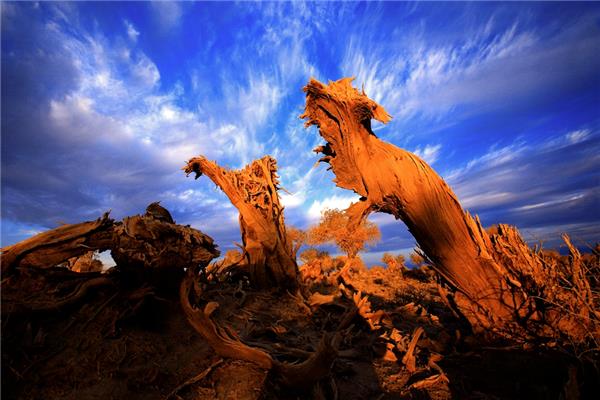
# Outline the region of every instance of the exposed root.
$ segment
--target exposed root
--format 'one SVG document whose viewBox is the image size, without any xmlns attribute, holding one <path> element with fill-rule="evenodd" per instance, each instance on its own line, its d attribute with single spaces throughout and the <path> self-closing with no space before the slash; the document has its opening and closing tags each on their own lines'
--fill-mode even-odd
<svg viewBox="0 0 600 400">
<path fill-rule="evenodd" d="M 108 277 L 96 277 L 83 282 L 70 294 L 59 299 L 51 301 L 18 303 L 20 302 L 3 302 L 2 313 L 5 315 L 37 313 L 56 311 L 68 306 L 76 303 L 81 300 L 93 289 L 105 286 L 114 285 L 114 281 Z"/>
<path fill-rule="evenodd" d="M 304 387 L 322 379 L 329 375 L 332 365 L 338 354 L 337 350 L 340 339 L 340 335 L 326 333 L 323 337 L 316 350 L 310 357 L 300 364 L 278 363 L 275 366 L 275 370 L 281 377 L 282 383 L 287 386 L 294 387 Z"/>
<path fill-rule="evenodd" d="M 262 368 L 273 371 L 284 386 L 299 387 L 313 383 L 325 377 L 329 374 L 331 366 L 336 357 L 340 338 L 337 334 L 325 334 L 316 350 L 303 362 L 296 364 L 278 361 L 265 351 L 257 347 L 251 347 L 241 341 L 236 333 L 226 326 L 218 326 L 210 317 L 219 304 L 215 302 L 210 302 L 202 309 L 195 308 L 190 302 L 191 289 L 198 273 L 190 267 L 181 285 L 180 299 L 183 310 L 189 322 L 192 326 L 220 356 L 252 362 Z"/>
<path fill-rule="evenodd" d="M 238 339 L 232 336 L 232 332 L 228 329 L 217 326 L 210 317 L 210 314 L 218 307 L 218 303 L 209 303 L 202 309 L 198 309 L 192 306 L 190 302 L 190 294 L 197 272 L 194 268 L 189 268 L 186 275 L 181 284 L 180 295 L 180 301 L 184 312 L 188 321 L 196 331 L 202 335 L 202 336 L 215 351 L 218 354 L 225 357 L 243 360 L 252 362 L 265 369 L 272 369 L 274 361 L 271 356 L 262 350 L 245 345 Z"/>
</svg>

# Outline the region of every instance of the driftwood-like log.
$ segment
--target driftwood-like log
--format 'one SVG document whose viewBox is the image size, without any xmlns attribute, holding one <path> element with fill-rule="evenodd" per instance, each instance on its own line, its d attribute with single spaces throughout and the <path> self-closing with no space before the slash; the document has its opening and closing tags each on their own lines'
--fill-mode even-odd
<svg viewBox="0 0 600 400">
<path fill-rule="evenodd" d="M 336 177 L 334 181 L 339 187 L 351 190 L 360 195 L 361 199 L 347 210 L 356 224 L 373 211 L 389 213 L 405 223 L 423 251 L 432 262 L 434 268 L 454 290 L 454 299 L 461 311 L 476 330 L 486 329 L 515 334 L 525 332 L 557 337 L 560 331 L 576 342 L 598 335 L 598 314 L 589 311 L 594 307 L 588 296 L 582 274 L 567 272 L 562 275 L 571 278 L 571 287 L 564 287 L 557 274 L 541 262 L 521 238 L 516 228 L 500 225 L 496 233 L 490 235 L 482 227 L 478 219 L 463 210 L 456 196 L 440 176 L 424 161 L 414 154 L 378 139 L 371 129 L 372 118 L 386 124 L 391 118 L 384 108 L 353 87 L 351 78 L 345 78 L 325 85 L 313 79 L 303 88 L 306 93 L 306 108 L 301 118 L 306 119 L 306 126 L 316 125 L 326 144 L 314 150 L 324 154 L 319 161 L 329 163 Z M 541 326 L 549 326 L 553 332 L 540 332 Z M 585 291 L 581 297 L 575 293 L 580 288 Z M 551 305 L 556 299 L 558 306 Z"/>
<path fill-rule="evenodd" d="M 187 226 L 178 225 L 150 215 L 126 217 L 122 222 L 115 222 L 106 214 L 98 220 L 63 226 L 44 232 L 26 240 L 2 249 L 1 259 L 3 272 L 18 268 L 51 268 L 66 262 L 70 259 L 95 251 L 110 250 L 119 270 L 129 277 L 161 287 L 174 286 L 177 290 L 183 274 L 183 269 L 188 266 L 206 265 L 220 254 L 211 238 L 199 231 Z"/>
<path fill-rule="evenodd" d="M 124 218 L 122 223 L 116 224 L 114 230 L 114 238 L 111 253 L 117 265 L 138 266 L 142 268 L 163 269 L 183 268 L 194 265 L 206 265 L 219 254 L 212 238 L 193 228 L 166 222 L 152 217 L 136 215 Z"/>
<path fill-rule="evenodd" d="M 177 293 L 186 267 L 203 267 L 220 254 L 211 238 L 199 231 L 187 226 L 177 225 L 151 215 L 127 217 L 121 222 L 114 222 L 106 214 L 98 220 L 59 227 L 40 234 L 2 250 L 2 266 L 8 272 L 18 270 L 20 274 L 10 274 L 2 283 L 3 296 L 2 313 L 8 315 L 50 312 L 63 309 L 79 302 L 98 287 L 117 286 L 121 284 L 150 285 L 165 292 Z M 110 249 L 117 266 L 118 274 L 103 274 L 99 272 L 76 273 L 55 267 L 84 254 L 91 260 L 91 252 Z M 72 285 L 68 295 L 54 296 L 43 290 L 38 293 L 34 288 Z"/>
<path fill-rule="evenodd" d="M 239 212 L 239 220 L 242 237 L 244 257 L 239 266 L 247 272 L 253 285 L 259 288 L 286 287 L 295 287 L 297 283 L 298 268 L 293 253 L 292 243 L 288 243 L 284 221 L 283 210 L 278 193 L 279 186 L 276 161 L 268 155 L 253 162 L 240 170 L 228 170 L 203 157 L 197 157 L 190 160 L 184 169 L 187 174 L 195 173 L 196 179 L 203 174 L 213 181 L 228 197 Z"/>
<path fill-rule="evenodd" d="M 104 251 L 111 247 L 114 221 L 108 217 L 108 212 L 97 220 L 74 224 L 68 224 L 36 235 L 28 239 L 2 249 L 1 257 L 2 273 L 4 274 L 13 270 L 17 267 L 50 268 L 62 263 L 73 257 L 79 257 L 92 250 Z"/>
</svg>

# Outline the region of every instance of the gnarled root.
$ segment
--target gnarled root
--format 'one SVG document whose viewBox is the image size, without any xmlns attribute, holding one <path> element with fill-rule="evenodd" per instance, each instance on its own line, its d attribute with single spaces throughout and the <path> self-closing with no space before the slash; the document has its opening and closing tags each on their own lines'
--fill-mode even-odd
<svg viewBox="0 0 600 400">
<path fill-rule="evenodd" d="M 48 299 L 40 301 L 31 300 L 9 301 L 4 300 L 2 303 L 2 315 L 11 315 L 49 312 L 62 309 L 67 306 L 75 304 L 82 299 L 93 289 L 104 286 L 114 285 L 114 281 L 109 276 L 91 276 L 84 278 L 82 282 L 77 285 L 76 288 L 67 295 L 57 299 Z"/>
<path fill-rule="evenodd" d="M 284 385 L 292 387 L 301 387 L 308 384 L 313 383 L 328 376 L 332 365 L 338 355 L 337 349 L 340 341 L 340 335 L 326 333 L 321 340 L 317 349 L 307 360 L 299 364 L 279 363 L 275 363 L 275 371 L 279 374 Z"/>
<path fill-rule="evenodd" d="M 340 339 L 338 334 L 325 334 L 318 346 L 317 350 L 301 363 L 293 364 L 278 361 L 265 351 L 258 348 L 249 346 L 242 342 L 234 331 L 228 328 L 217 325 L 210 317 L 213 311 L 218 307 L 218 303 L 210 302 L 202 309 L 195 308 L 190 301 L 190 297 L 198 298 L 201 293 L 194 293 L 194 283 L 197 276 L 197 269 L 189 268 L 181 284 L 180 291 L 180 299 L 182 308 L 190 324 L 208 343 L 220 356 L 243 360 L 252 362 L 261 367 L 273 371 L 283 385 L 293 387 L 300 387 L 311 384 L 327 376 L 333 362 L 337 356 L 337 349 Z"/>
</svg>

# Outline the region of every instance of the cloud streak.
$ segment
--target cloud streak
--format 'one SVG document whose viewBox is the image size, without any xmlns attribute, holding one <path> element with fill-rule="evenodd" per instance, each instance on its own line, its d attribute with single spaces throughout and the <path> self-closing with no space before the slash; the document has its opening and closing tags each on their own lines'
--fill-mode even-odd
<svg viewBox="0 0 600 400">
<path fill-rule="evenodd" d="M 268 153 L 277 157 L 282 185 L 292 194 L 281 194 L 288 222 L 301 228 L 317 221 L 323 208 L 344 208 L 357 197 L 333 186 L 333 174 L 322 167 L 312 168 L 317 157 L 310 151 L 322 141 L 314 128 L 304 129 L 299 118 L 305 100 L 301 88 L 311 76 L 324 80 L 350 75 L 396 117 L 388 126 L 374 125 L 377 136 L 413 151 L 435 167 L 455 188 L 466 207 L 480 214 L 485 223 L 510 222 L 539 235 L 572 228 L 588 239 L 599 233 L 589 225 L 597 222 L 599 121 L 593 105 L 598 103 L 599 29 L 596 23 L 600 8 L 592 4 L 557 8 L 553 6 L 480 6 L 385 3 L 156 3 L 134 5 L 67 3 L 3 3 L 2 11 L 2 241 L 7 244 L 60 223 L 94 218 L 110 208 L 116 218 L 142 212 L 146 204 L 160 199 L 178 221 L 202 228 L 226 249 L 239 239 L 235 209 L 207 178 L 194 181 L 179 170 L 187 159 L 200 153 L 234 169 Z M 384 240 L 373 251 L 410 248 L 415 241 L 401 224 L 385 216 L 371 216 L 384 230 Z"/>
</svg>

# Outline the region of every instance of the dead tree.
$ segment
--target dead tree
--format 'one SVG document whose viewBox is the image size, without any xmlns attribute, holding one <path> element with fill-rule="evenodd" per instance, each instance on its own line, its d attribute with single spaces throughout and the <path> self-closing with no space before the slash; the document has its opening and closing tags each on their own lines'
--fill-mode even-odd
<svg viewBox="0 0 600 400">
<path fill-rule="evenodd" d="M 103 251 L 109 249 L 112 243 L 112 237 L 114 221 L 108 217 L 108 213 L 96 220 L 75 224 L 67 224 L 39 234 L 20 242 L 2 249 L 1 260 L 3 274 L 10 272 L 18 266 L 25 267 L 46 268 L 55 266 L 66 261 L 70 258 L 82 256 L 91 250 Z"/>
<path fill-rule="evenodd" d="M 371 118 L 386 124 L 391 118 L 384 108 L 351 86 L 352 78 L 345 78 L 325 85 L 313 79 L 303 88 L 306 94 L 305 127 L 316 125 L 326 144 L 314 150 L 324 155 L 319 161 L 329 163 L 336 177 L 334 181 L 339 187 L 351 190 L 361 196 L 361 200 L 347 210 L 357 224 L 372 211 L 390 213 L 405 223 L 436 270 L 454 290 L 453 300 L 475 329 L 484 328 L 513 333 L 526 332 L 555 337 L 560 330 L 576 341 L 598 335 L 598 315 L 593 310 L 593 300 L 586 295 L 578 296 L 572 292 L 580 289 L 587 294 L 585 281 L 577 271 L 563 274 L 578 276 L 570 280 L 571 287 L 562 287 L 556 272 L 547 267 L 529 248 L 514 227 L 500 225 L 497 234 L 489 235 L 482 227 L 478 219 L 463 210 L 456 196 L 440 176 L 424 161 L 414 154 L 378 139 L 371 129 Z M 560 306 L 551 306 L 555 300 Z M 548 328 L 554 332 L 542 331 Z"/>
<path fill-rule="evenodd" d="M 244 257 L 239 267 L 247 272 L 253 285 L 260 288 L 281 287 L 296 287 L 298 269 L 286 231 L 283 214 L 283 210 L 278 193 L 279 186 L 276 162 L 272 157 L 266 156 L 253 162 L 240 170 L 228 170 L 201 156 L 191 159 L 184 169 L 187 174 L 195 173 L 197 178 L 204 174 L 216 184 L 228 197 L 239 212 L 239 220 L 242 237 Z"/>
<path fill-rule="evenodd" d="M 97 220 L 74 224 L 68 224 L 44 232 L 11 246 L 2 249 L 1 258 L 3 276 L 19 268 L 47 269 L 60 265 L 75 257 L 79 257 L 91 251 L 99 251 L 110 250 L 119 270 L 124 275 L 140 281 L 166 287 L 170 281 L 172 288 L 178 289 L 185 267 L 200 265 L 206 266 L 219 253 L 211 238 L 199 231 L 187 226 L 176 225 L 152 216 L 137 216 L 127 217 L 118 223 L 109 218 L 107 213 Z"/>
</svg>

